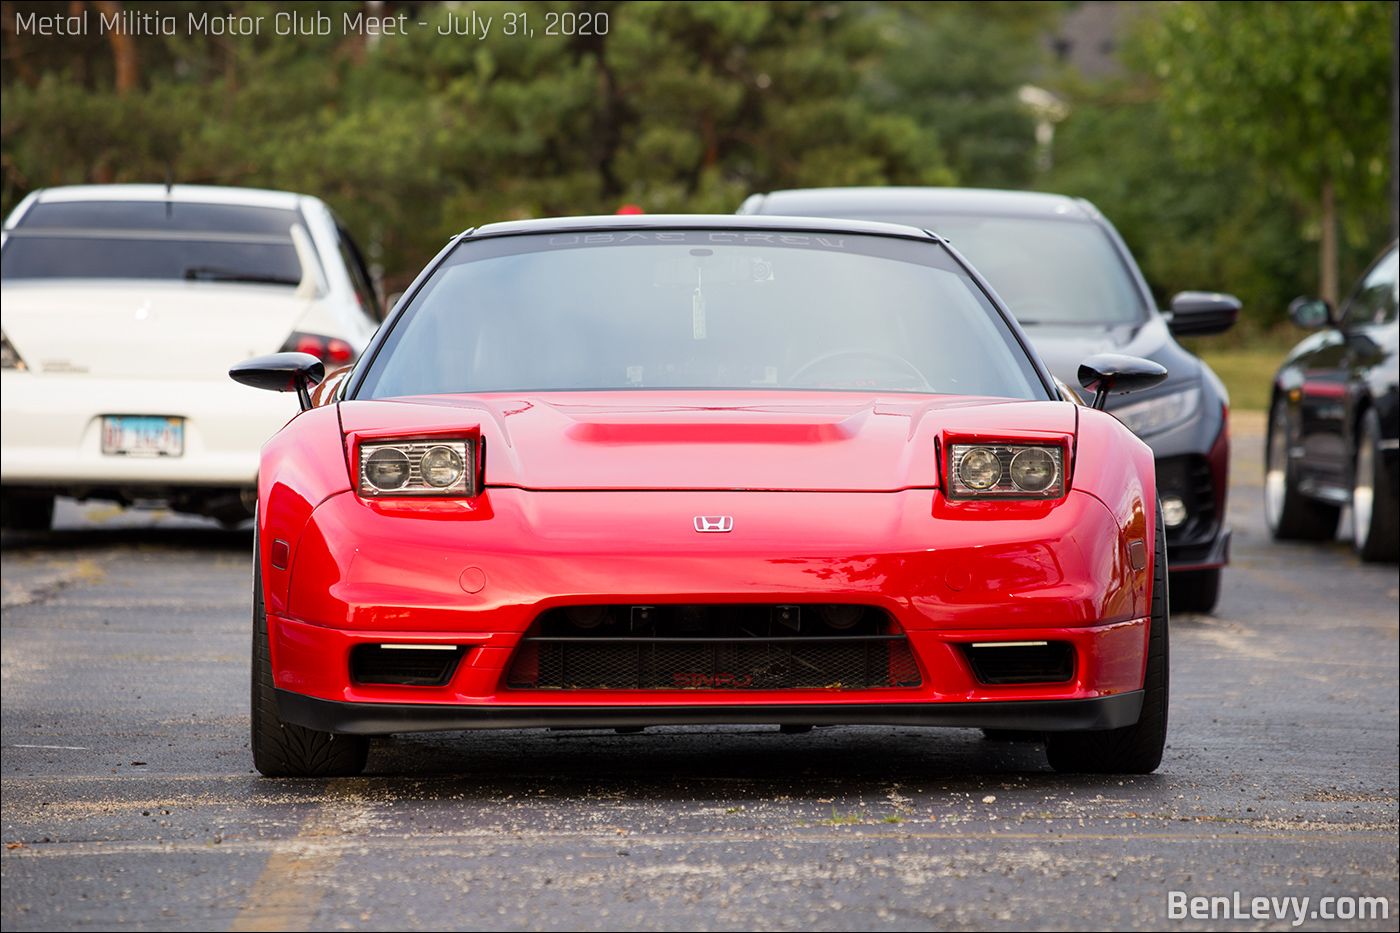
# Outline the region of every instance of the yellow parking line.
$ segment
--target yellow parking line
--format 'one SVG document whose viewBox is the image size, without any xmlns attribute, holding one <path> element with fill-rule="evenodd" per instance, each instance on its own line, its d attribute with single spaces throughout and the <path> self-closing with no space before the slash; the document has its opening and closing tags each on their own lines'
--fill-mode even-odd
<svg viewBox="0 0 1400 933">
<path fill-rule="evenodd" d="M 277 844 L 270 855 L 260 876 L 250 889 L 238 915 L 228 929 L 233 933 L 248 931 L 305 930 L 315 918 L 325 895 L 332 887 L 335 869 L 344 849 L 345 836 L 354 817 L 364 815 L 364 808 L 349 808 L 335 800 L 320 804 L 306 818 L 296 836 Z"/>
</svg>

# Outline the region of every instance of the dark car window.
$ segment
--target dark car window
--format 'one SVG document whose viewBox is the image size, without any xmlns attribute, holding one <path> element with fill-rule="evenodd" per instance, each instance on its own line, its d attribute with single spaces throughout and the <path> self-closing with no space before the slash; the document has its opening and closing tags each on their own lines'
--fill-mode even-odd
<svg viewBox="0 0 1400 933">
<path fill-rule="evenodd" d="M 849 214 L 850 218 L 903 224 L 931 230 L 946 237 L 986 279 L 1022 324 L 1110 324 L 1135 323 L 1147 313 L 1141 295 L 1109 236 L 1095 224 L 1076 220 L 903 213 Z"/>
<path fill-rule="evenodd" d="M 6 280 L 56 278 L 178 279 L 198 281 L 236 281 L 297 286 L 303 274 L 291 230 L 303 222 L 299 211 L 232 205 L 115 201 L 37 203 L 8 235 L 0 262 L 0 277 Z"/>
<path fill-rule="evenodd" d="M 62 229 L 180 231 L 285 235 L 291 224 L 304 223 L 298 210 L 241 205 L 154 201 L 78 201 L 74 202 L 42 202 L 31 205 L 17 225 L 19 230 Z"/>
<path fill-rule="evenodd" d="M 1393 249 L 1388 255 L 1375 265 L 1351 297 L 1344 313 L 1346 326 L 1361 326 L 1391 323 L 1397 320 L 1397 306 L 1400 302 L 1400 253 Z"/>
<path fill-rule="evenodd" d="M 500 391 L 654 388 L 811 388 L 927 392 L 1024 398 L 1051 398 L 1005 322 L 949 254 L 935 243 L 881 237 L 708 230 L 626 231 L 468 239 L 439 267 L 395 324 L 356 395 L 363 398 Z"/>
</svg>

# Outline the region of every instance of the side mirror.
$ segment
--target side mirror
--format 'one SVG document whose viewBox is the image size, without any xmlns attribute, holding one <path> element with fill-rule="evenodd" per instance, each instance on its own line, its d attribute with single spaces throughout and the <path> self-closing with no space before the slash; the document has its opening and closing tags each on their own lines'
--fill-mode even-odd
<svg viewBox="0 0 1400 933">
<path fill-rule="evenodd" d="M 1242 308 L 1240 300 L 1233 295 L 1211 292 L 1185 291 L 1177 294 L 1171 298 L 1169 328 L 1173 336 L 1202 336 L 1224 332 L 1235 324 Z"/>
<path fill-rule="evenodd" d="M 229 376 L 235 381 L 252 387 L 281 392 L 296 391 L 302 412 L 313 408 L 309 387 L 319 384 L 325 377 L 324 364 L 316 357 L 308 353 L 292 352 L 281 352 L 249 359 L 234 365 L 229 371 Z"/>
<path fill-rule="evenodd" d="M 1328 301 L 1319 298 L 1297 297 L 1288 306 L 1288 316 L 1293 323 L 1304 329 L 1316 329 L 1334 323 L 1333 309 Z"/>
<path fill-rule="evenodd" d="M 1103 411 L 1108 395 L 1138 391 L 1156 386 L 1167 378 L 1168 372 L 1166 368 L 1157 363 L 1141 358 L 1117 354 L 1098 354 L 1085 359 L 1078 369 L 1078 380 L 1083 387 L 1096 393 L 1091 407 Z"/>
</svg>

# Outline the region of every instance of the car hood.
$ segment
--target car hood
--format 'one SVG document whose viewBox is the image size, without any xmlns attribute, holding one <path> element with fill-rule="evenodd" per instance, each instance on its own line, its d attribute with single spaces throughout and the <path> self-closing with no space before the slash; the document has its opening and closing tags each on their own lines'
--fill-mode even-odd
<svg viewBox="0 0 1400 933">
<path fill-rule="evenodd" d="M 486 446 L 486 484 L 537 489 L 685 489 L 854 491 L 886 491 L 939 485 L 934 443 L 937 435 L 1062 439 L 1075 433 L 1077 412 L 1070 403 L 942 396 L 901 396 L 814 392 L 629 392 L 449 396 L 341 403 L 341 424 L 347 435 L 430 432 L 479 426 Z"/>
<path fill-rule="evenodd" d="M 1023 326 L 1024 332 L 1053 374 L 1087 399 L 1092 395 L 1081 389 L 1078 379 L 1078 367 L 1089 356 L 1100 353 L 1117 353 L 1149 359 L 1168 368 L 1170 382 L 1195 379 L 1198 375 L 1199 361 L 1180 347 L 1171 337 L 1165 321 L 1155 315 L 1150 320 L 1133 324 L 1113 325 L 1041 325 Z M 1120 396 L 1112 399 L 1122 404 L 1135 400 Z"/>
<path fill-rule="evenodd" d="M 314 301 L 295 297 L 289 288 L 264 285 L 134 280 L 34 280 L 5 284 L 3 291 L 3 330 L 30 370 L 42 374 L 84 374 L 103 377 L 164 378 L 227 380 L 228 367 L 247 357 L 276 352 Z"/>
</svg>

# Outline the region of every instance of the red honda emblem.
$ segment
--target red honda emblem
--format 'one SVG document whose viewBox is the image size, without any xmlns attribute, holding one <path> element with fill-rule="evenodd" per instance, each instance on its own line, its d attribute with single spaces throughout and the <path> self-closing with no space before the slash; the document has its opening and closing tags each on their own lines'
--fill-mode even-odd
<svg viewBox="0 0 1400 933">
<path fill-rule="evenodd" d="M 697 532 L 730 532 L 733 527 L 733 518 L 729 516 L 695 516 L 694 521 L 694 527 Z"/>
</svg>

